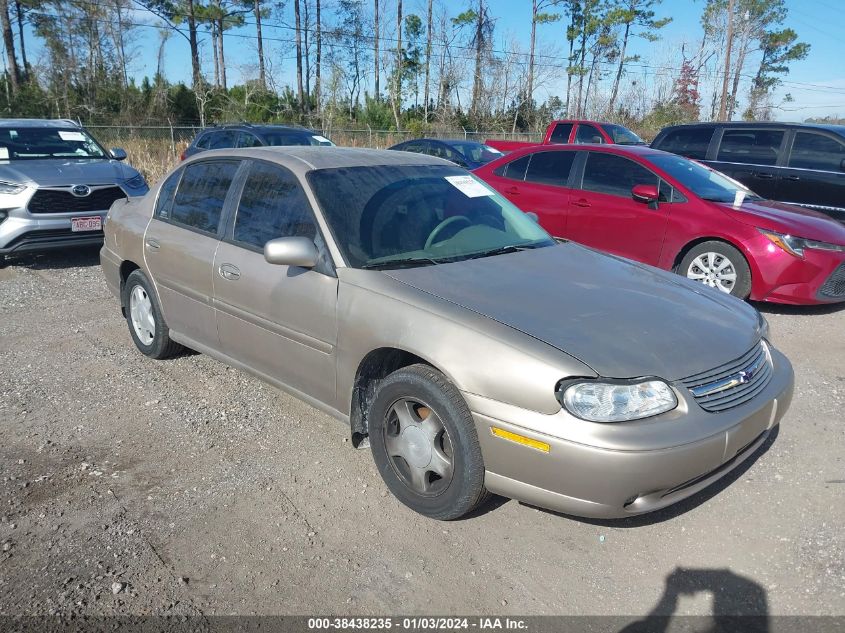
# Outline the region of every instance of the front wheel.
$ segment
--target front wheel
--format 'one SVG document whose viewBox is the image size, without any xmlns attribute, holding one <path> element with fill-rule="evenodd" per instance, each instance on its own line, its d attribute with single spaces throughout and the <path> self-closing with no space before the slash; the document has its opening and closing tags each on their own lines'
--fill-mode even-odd
<svg viewBox="0 0 845 633">
<path fill-rule="evenodd" d="M 387 377 L 379 388 L 369 413 L 369 434 L 373 457 L 382 478 L 392 493 L 404 504 L 418 513 L 440 520 L 453 520 L 470 513 L 487 499 L 488 494 L 484 486 L 484 465 L 472 416 L 457 388 L 438 371 L 427 365 L 418 364 L 398 370 Z"/>
<path fill-rule="evenodd" d="M 743 299 L 747 298 L 751 290 L 751 273 L 749 265 L 743 255 L 733 246 L 724 242 L 714 240 L 698 244 L 686 254 L 678 268 L 678 273 L 692 280 L 696 281 L 727 294 Z"/>
<path fill-rule="evenodd" d="M 126 319 L 132 339 L 138 349 L 144 354 L 155 359 L 163 359 L 171 357 L 182 350 L 182 346 L 170 339 L 169 330 L 165 321 L 157 298 L 152 285 L 144 273 L 139 270 L 135 270 L 128 277 L 123 288 L 123 304 L 125 308 Z"/>
</svg>

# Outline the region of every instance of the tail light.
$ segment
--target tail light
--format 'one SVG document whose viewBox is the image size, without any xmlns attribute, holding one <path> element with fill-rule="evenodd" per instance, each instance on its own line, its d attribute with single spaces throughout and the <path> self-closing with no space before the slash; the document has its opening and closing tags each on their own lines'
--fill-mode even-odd
<svg viewBox="0 0 845 633">
<path fill-rule="evenodd" d="M 183 150 L 183 151 L 180 155 L 180 160 L 183 161 L 187 158 L 186 151 L 187 150 Z"/>
</svg>

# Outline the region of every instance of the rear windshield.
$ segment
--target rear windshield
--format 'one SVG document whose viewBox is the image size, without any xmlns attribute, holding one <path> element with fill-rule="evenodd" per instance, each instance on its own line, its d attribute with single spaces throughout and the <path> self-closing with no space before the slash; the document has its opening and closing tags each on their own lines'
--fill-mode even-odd
<svg viewBox="0 0 845 633">
<path fill-rule="evenodd" d="M 496 149 L 481 143 L 469 142 L 451 142 L 451 146 L 470 160 L 477 163 L 486 164 L 503 156 L 503 153 Z"/>
<path fill-rule="evenodd" d="M 309 132 L 275 131 L 266 131 L 261 134 L 269 146 L 330 146 L 334 144 L 328 139 L 318 134 L 313 134 Z"/>
<path fill-rule="evenodd" d="M 0 128 L 0 160 L 24 160 L 72 158 L 91 159 L 100 159 L 109 157 L 106 152 L 87 132 L 77 128 L 54 128 L 23 127 L 19 128 Z"/>
</svg>

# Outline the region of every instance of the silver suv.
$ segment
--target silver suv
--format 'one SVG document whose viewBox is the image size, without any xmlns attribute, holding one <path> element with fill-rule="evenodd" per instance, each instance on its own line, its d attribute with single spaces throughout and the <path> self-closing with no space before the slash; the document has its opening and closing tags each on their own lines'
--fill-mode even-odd
<svg viewBox="0 0 845 633">
<path fill-rule="evenodd" d="M 121 162 L 127 157 L 125 151 L 116 147 L 107 151 L 78 124 L 70 120 L 0 119 L 0 266 L 6 255 L 66 247 L 101 244 L 103 240 L 103 223 L 108 210 L 115 200 L 144 194 L 149 190 L 145 179 L 137 170 Z"/>
</svg>

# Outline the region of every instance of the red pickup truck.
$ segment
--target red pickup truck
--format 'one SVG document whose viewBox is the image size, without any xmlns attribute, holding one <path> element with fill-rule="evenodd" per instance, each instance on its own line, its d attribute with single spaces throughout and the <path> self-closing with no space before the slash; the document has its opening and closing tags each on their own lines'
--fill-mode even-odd
<svg viewBox="0 0 845 633">
<path fill-rule="evenodd" d="M 628 128 L 617 124 L 583 120 L 558 120 L 552 122 L 547 129 L 542 144 L 586 144 L 590 143 L 605 144 L 638 145 L 646 145 L 644 141 Z M 484 144 L 504 152 L 508 152 L 525 147 L 537 145 L 537 143 L 488 139 Z"/>
</svg>

